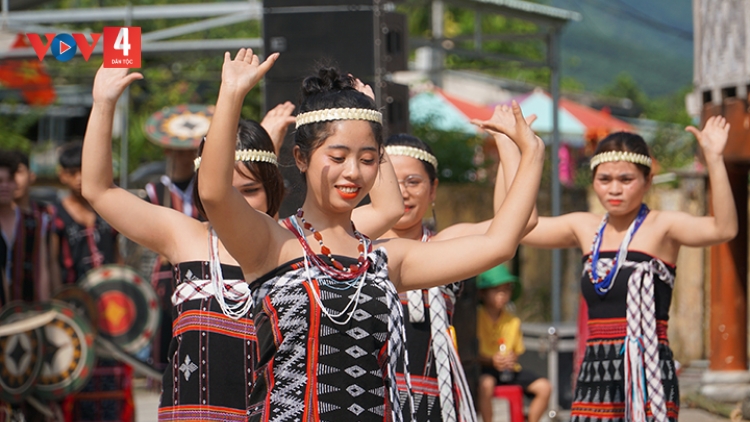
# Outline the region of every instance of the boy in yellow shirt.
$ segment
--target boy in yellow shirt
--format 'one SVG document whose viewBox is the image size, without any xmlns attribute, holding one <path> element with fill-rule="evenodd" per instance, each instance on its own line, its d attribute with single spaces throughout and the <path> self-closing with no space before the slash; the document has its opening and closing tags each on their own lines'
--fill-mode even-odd
<svg viewBox="0 0 750 422">
<path fill-rule="evenodd" d="M 520 294 L 520 284 L 515 276 L 511 274 L 503 264 L 479 275 L 477 284 L 482 304 L 478 307 L 477 324 L 477 335 L 479 342 L 479 358 L 482 369 L 479 386 L 478 403 L 479 412 L 484 422 L 492 422 L 492 401 L 495 385 L 520 385 L 526 395 L 533 397 L 528 412 L 528 422 L 537 422 L 547 408 L 551 390 L 551 386 L 548 380 L 540 377 L 530 371 L 522 369 L 516 360 L 525 350 L 521 329 L 521 320 L 505 307 L 511 301 L 517 299 Z"/>
</svg>

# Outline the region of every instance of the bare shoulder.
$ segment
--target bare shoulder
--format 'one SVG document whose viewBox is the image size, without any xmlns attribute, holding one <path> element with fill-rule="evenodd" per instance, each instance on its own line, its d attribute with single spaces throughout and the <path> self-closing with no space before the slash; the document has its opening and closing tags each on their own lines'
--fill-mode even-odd
<svg viewBox="0 0 750 422">
<path fill-rule="evenodd" d="M 590 241 L 604 216 L 588 212 L 574 212 L 565 215 L 566 222 L 570 225 L 579 241 L 582 243 Z"/>
</svg>

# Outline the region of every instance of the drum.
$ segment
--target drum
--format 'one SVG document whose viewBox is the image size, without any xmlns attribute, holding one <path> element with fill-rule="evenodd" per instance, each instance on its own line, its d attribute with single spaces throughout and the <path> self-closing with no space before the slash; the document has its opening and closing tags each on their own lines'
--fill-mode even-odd
<svg viewBox="0 0 750 422">
<path fill-rule="evenodd" d="M 95 334 L 93 329 L 85 317 L 64 302 L 54 300 L 50 302 L 32 305 L 32 309 L 43 312 L 51 310 L 55 311 L 55 318 L 43 327 L 43 346 L 42 367 L 34 389 L 34 394 L 41 399 L 56 401 L 77 392 L 84 387 L 90 378 L 95 364 L 94 338 Z"/>
<path fill-rule="evenodd" d="M 80 287 L 76 285 L 67 285 L 56 293 L 53 297 L 53 299 L 66 303 L 87 320 L 92 329 L 96 330 L 98 326 L 98 313 L 94 299 L 90 294 Z"/>
<path fill-rule="evenodd" d="M 106 265 L 90 271 L 77 283 L 95 299 L 98 316 L 98 331 L 100 335 L 114 343 L 128 353 L 133 354 L 142 349 L 152 338 L 155 331 L 158 326 L 160 317 L 157 297 L 150 283 L 146 281 L 130 267 L 115 265 Z"/>
<path fill-rule="evenodd" d="M 30 394 L 42 368 L 43 341 L 41 328 L 33 328 L 26 331 L 7 335 L 0 338 L 0 401 L 15 403 L 21 402 L 26 395 Z M 28 304 L 21 302 L 13 302 L 8 304 L 0 310 L 0 325 L 22 321 L 35 314 L 31 310 Z"/>
<path fill-rule="evenodd" d="M 174 149 L 197 149 L 202 139 L 207 133 L 214 110 L 214 106 L 187 104 L 171 107 L 166 107 L 150 116 L 145 125 L 144 129 L 148 139 L 162 147 Z"/>
</svg>

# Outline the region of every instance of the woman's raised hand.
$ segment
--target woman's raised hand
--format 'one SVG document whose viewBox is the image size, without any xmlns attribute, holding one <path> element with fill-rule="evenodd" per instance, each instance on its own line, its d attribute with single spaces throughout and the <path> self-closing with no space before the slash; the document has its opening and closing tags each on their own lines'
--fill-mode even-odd
<svg viewBox="0 0 750 422">
<path fill-rule="evenodd" d="M 274 145 L 275 151 L 278 155 L 288 130 L 289 125 L 295 123 L 295 117 L 291 115 L 295 109 L 295 105 L 289 101 L 279 104 L 275 107 L 267 112 L 260 124 L 268 133 Z"/>
<path fill-rule="evenodd" d="M 520 108 L 514 100 L 512 106 L 502 105 L 496 107 L 492 116 L 489 120 L 482 120 L 474 119 L 470 122 L 483 129 L 502 133 L 508 136 L 519 148 L 523 152 L 531 148 L 535 148 L 539 145 L 539 140 L 531 129 L 529 124 L 524 117 Z"/>
<path fill-rule="evenodd" d="M 128 74 L 128 68 L 107 68 L 102 65 L 97 72 L 94 81 L 92 93 L 94 102 L 99 103 L 113 103 L 117 101 L 127 86 L 136 80 L 143 79 L 143 74 L 136 72 Z"/>
<path fill-rule="evenodd" d="M 375 100 L 375 95 L 371 86 L 363 83 L 359 78 L 355 78 L 354 89 L 364 94 L 374 100 Z M 351 74 L 349 75 L 353 77 Z"/>
<path fill-rule="evenodd" d="M 723 116 L 712 116 L 706 122 L 702 131 L 692 126 L 688 126 L 685 130 L 692 133 L 697 139 L 703 151 L 705 156 L 721 157 L 728 139 L 728 134 L 730 129 L 730 125 Z"/>
<path fill-rule="evenodd" d="M 222 85 L 226 88 L 235 90 L 245 96 L 260 80 L 270 69 L 278 57 L 280 53 L 272 53 L 262 64 L 257 55 L 253 54 L 253 50 L 243 48 L 239 50 L 233 60 L 229 52 L 225 52 L 224 63 L 222 69 Z"/>
</svg>

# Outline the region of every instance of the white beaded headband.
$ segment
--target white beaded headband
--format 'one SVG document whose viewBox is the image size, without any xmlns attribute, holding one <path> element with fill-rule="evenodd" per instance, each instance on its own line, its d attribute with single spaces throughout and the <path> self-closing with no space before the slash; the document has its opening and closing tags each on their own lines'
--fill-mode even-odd
<svg viewBox="0 0 750 422">
<path fill-rule="evenodd" d="M 417 148 L 408 146 L 398 145 L 389 145 L 385 149 L 389 156 L 405 156 L 417 159 L 426 162 L 430 164 L 437 170 L 438 165 L 438 161 L 436 157 L 428 152 L 424 150 Z"/>
<path fill-rule="evenodd" d="M 319 122 L 339 120 L 366 120 L 382 124 L 382 113 L 376 110 L 369 109 L 349 108 L 333 108 L 329 109 L 317 110 L 300 114 L 296 116 L 296 128 L 308 124 Z"/>
<path fill-rule="evenodd" d="M 240 150 L 235 152 L 235 161 L 240 162 L 263 162 L 278 165 L 276 154 L 272 152 L 263 150 Z M 201 162 L 201 157 L 197 157 L 194 161 L 195 169 L 198 170 Z"/>
<path fill-rule="evenodd" d="M 593 156 L 590 162 L 590 167 L 592 171 L 600 164 L 610 162 L 623 161 L 646 166 L 650 168 L 652 165 L 652 160 L 649 156 L 632 152 L 614 151 L 606 151 Z"/>
</svg>

